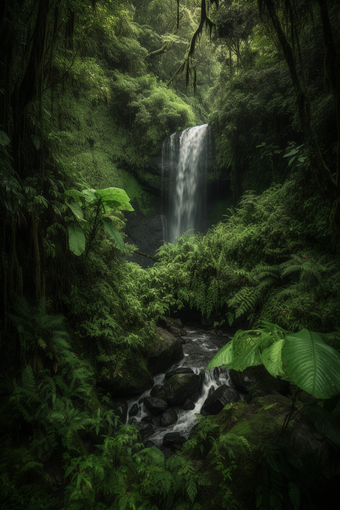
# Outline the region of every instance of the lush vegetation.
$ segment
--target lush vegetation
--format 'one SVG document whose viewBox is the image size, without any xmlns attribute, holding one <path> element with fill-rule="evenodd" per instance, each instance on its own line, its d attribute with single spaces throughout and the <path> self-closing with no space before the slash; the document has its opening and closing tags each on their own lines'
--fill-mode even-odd
<svg viewBox="0 0 340 510">
<path fill-rule="evenodd" d="M 305 410 L 318 429 L 337 448 L 339 444 L 338 414 L 340 325 L 339 209 L 340 99 L 340 8 L 332 2 L 201 0 L 97 0 L 4 0 L 0 7 L 0 343 L 2 351 L 0 385 L 0 501 L 2 509 L 130 509 L 161 510 L 217 508 L 307 509 L 322 505 L 326 494 L 312 456 L 300 459 L 283 433 L 300 407 L 300 389 L 321 400 Z M 158 448 L 145 448 L 135 427 L 122 425 L 120 407 L 112 399 L 128 384 L 140 385 L 151 377 L 145 360 L 159 340 L 154 329 L 168 314 L 185 313 L 190 307 L 217 329 L 224 325 L 245 326 L 211 364 L 237 368 L 263 364 L 273 376 L 284 375 L 292 384 L 292 403 L 278 438 L 259 444 L 246 440 L 242 427 L 238 433 L 224 433 L 233 405 L 218 417 L 201 418 L 195 434 L 181 452 L 166 459 Z M 175 245 L 166 244 L 157 251 L 154 266 L 147 270 L 125 260 L 137 248 L 124 242 L 125 212 L 159 213 L 159 201 L 140 186 L 151 156 L 158 154 L 166 135 L 209 119 L 216 139 L 216 184 L 226 190 L 217 206 L 225 217 L 205 234 L 183 235 Z M 249 465 L 255 466 L 256 480 L 251 481 Z M 265 403 L 258 415 L 278 404 Z M 313 357 L 306 360 L 306 344 Z M 335 461 L 333 473 L 340 469 Z"/>
</svg>

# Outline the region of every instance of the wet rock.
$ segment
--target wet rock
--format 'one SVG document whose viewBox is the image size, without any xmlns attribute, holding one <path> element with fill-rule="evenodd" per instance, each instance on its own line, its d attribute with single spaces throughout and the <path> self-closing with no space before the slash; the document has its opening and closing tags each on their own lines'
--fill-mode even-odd
<svg viewBox="0 0 340 510">
<path fill-rule="evenodd" d="M 147 416 L 146 416 L 141 419 L 141 423 L 143 423 L 150 424 L 152 421 L 153 416 L 149 415 Z"/>
<path fill-rule="evenodd" d="M 147 437 L 148 437 L 152 435 L 155 431 L 154 426 L 153 428 L 152 424 L 148 424 L 144 427 L 139 429 L 139 431 L 143 442 Z"/>
<path fill-rule="evenodd" d="M 144 399 L 144 403 L 145 405 L 150 411 L 153 415 L 161 415 L 168 407 L 167 401 L 166 403 L 165 400 L 155 397 L 147 397 L 145 398 Z"/>
<path fill-rule="evenodd" d="M 160 416 L 152 416 L 151 423 L 154 427 L 159 427 L 160 425 L 160 420 L 161 420 Z"/>
<path fill-rule="evenodd" d="M 163 446 L 168 447 L 169 447 L 173 450 L 181 449 L 183 445 L 186 441 L 185 437 L 183 436 L 178 432 L 174 432 L 166 434 L 165 435 L 163 439 Z"/>
<path fill-rule="evenodd" d="M 214 385 L 213 385 L 209 388 L 208 396 L 209 398 L 212 394 L 216 389 Z"/>
<path fill-rule="evenodd" d="M 289 391 L 289 383 L 278 378 L 273 377 L 262 365 L 247 367 L 244 371 L 229 370 L 230 376 L 237 390 L 241 391 L 243 393 L 250 393 L 252 397 L 260 397 L 268 395 L 272 393 L 272 389 L 280 393 L 280 394 L 287 395 Z"/>
<path fill-rule="evenodd" d="M 182 409 L 185 410 L 193 410 L 195 408 L 195 404 L 192 400 L 188 399 L 187 399 L 185 403 L 183 404 Z"/>
<path fill-rule="evenodd" d="M 155 329 L 160 338 L 148 360 L 148 369 L 153 374 L 164 372 L 170 367 L 181 360 L 184 357 L 182 344 L 180 338 L 176 338 L 169 332 L 159 327 Z"/>
<path fill-rule="evenodd" d="M 164 386 L 164 389 L 162 394 L 162 398 L 165 398 L 168 404 L 172 406 L 181 405 L 189 398 L 193 400 L 198 397 L 201 390 L 202 384 L 204 378 L 204 374 L 184 373 L 186 374 L 178 374 L 173 376 L 169 378 Z"/>
<path fill-rule="evenodd" d="M 213 392 L 205 401 L 200 412 L 204 416 L 211 415 L 215 415 L 219 413 L 228 403 L 232 402 L 236 402 L 240 400 L 240 396 L 237 390 L 226 385 L 222 385 Z"/>
<path fill-rule="evenodd" d="M 145 448 L 153 448 L 151 447 L 156 446 L 154 442 L 150 440 L 146 440 L 144 444 Z"/>
<path fill-rule="evenodd" d="M 167 328 L 170 333 L 176 337 L 182 337 L 187 335 L 187 333 L 184 329 L 173 326 L 170 326 Z"/>
<path fill-rule="evenodd" d="M 135 403 L 130 410 L 129 415 L 131 417 L 137 415 L 139 410 L 139 407 L 137 403 Z"/>
<path fill-rule="evenodd" d="M 213 375 L 215 379 L 217 379 L 222 376 L 226 376 L 228 373 L 228 371 L 226 367 L 224 366 L 218 366 L 220 367 L 215 367 L 213 370 Z"/>
<path fill-rule="evenodd" d="M 141 423 L 146 424 L 151 424 L 155 427 L 159 427 L 160 425 L 160 416 L 156 416 L 150 415 L 152 416 L 145 416 L 141 421 Z"/>
<path fill-rule="evenodd" d="M 178 368 L 171 370 L 167 371 L 165 375 L 165 378 L 168 379 L 174 375 L 181 374 L 194 374 L 193 370 L 189 367 L 178 367 Z"/>
<path fill-rule="evenodd" d="M 183 324 L 180 318 L 166 317 L 165 318 L 166 327 L 168 328 L 171 327 L 175 327 L 181 329 L 183 329 Z"/>
<path fill-rule="evenodd" d="M 178 417 L 176 411 L 172 408 L 168 408 L 161 416 L 160 421 L 160 425 L 164 427 L 167 427 L 177 422 Z"/>
<path fill-rule="evenodd" d="M 156 384 L 152 389 L 150 393 L 150 396 L 154 397 L 158 397 L 161 394 L 164 387 L 164 385 Z"/>
</svg>

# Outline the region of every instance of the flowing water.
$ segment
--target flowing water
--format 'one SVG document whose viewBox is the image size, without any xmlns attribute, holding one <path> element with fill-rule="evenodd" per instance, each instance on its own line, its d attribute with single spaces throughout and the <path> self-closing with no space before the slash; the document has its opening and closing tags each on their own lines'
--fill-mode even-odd
<svg viewBox="0 0 340 510">
<path fill-rule="evenodd" d="M 158 446 L 162 445 L 164 435 L 170 432 L 180 432 L 187 440 L 189 436 L 190 431 L 197 421 L 196 414 L 199 414 L 204 402 L 212 390 L 224 384 L 233 386 L 228 371 L 224 368 L 220 367 L 206 371 L 205 368 L 219 349 L 225 345 L 228 340 L 228 335 L 212 335 L 199 329 L 184 327 L 188 335 L 184 337 L 186 342 L 183 346 L 184 356 L 180 363 L 175 364 L 169 370 L 179 367 L 189 367 L 197 374 L 203 371 L 205 372 L 201 393 L 195 405 L 194 409 L 186 411 L 177 407 L 178 420 L 175 424 L 168 427 L 159 427 L 146 437 Z M 146 408 L 143 404 L 143 398 L 150 396 L 151 390 L 147 390 L 141 395 L 129 401 L 129 413 L 134 404 L 138 403 L 138 413 L 130 419 L 128 413 L 128 421 L 135 422 L 139 429 L 143 426 L 142 419 L 148 415 Z M 165 374 L 159 374 L 154 377 L 154 384 L 164 384 L 165 380 Z"/>
<path fill-rule="evenodd" d="M 186 129 L 180 133 L 174 133 L 164 141 L 162 151 L 162 194 L 163 200 L 162 209 L 167 218 L 167 235 L 164 239 L 171 242 L 188 230 L 192 231 L 205 232 L 206 228 L 207 174 L 209 152 L 211 148 L 210 130 L 207 124 Z"/>
</svg>

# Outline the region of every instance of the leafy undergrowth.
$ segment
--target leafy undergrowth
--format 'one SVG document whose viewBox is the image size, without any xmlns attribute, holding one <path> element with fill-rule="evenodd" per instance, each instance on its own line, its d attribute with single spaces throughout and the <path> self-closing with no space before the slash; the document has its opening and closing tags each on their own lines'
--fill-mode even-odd
<svg viewBox="0 0 340 510">
<path fill-rule="evenodd" d="M 302 171 L 297 171 L 282 185 L 276 185 L 260 195 L 250 192 L 245 194 L 236 210 L 231 210 L 226 220 L 211 228 L 206 235 L 184 235 L 178 239 L 176 245 L 166 244 L 159 249 L 155 266 L 145 272 L 129 264 L 126 271 L 133 275 L 138 282 L 138 293 L 144 307 L 155 317 L 159 317 L 166 306 L 173 310 L 179 309 L 185 305 L 197 308 L 203 316 L 211 317 L 219 323 L 244 318 L 255 327 L 265 320 L 292 331 L 308 328 L 314 331 L 327 332 L 336 331 L 340 328 L 338 312 L 340 301 L 339 297 L 340 277 L 339 257 L 332 246 L 329 216 L 331 205 L 314 188 Z"/>
</svg>

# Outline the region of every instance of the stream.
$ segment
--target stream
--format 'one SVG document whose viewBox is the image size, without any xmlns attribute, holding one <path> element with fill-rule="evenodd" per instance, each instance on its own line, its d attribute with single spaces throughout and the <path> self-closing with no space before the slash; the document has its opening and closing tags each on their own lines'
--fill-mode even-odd
<svg viewBox="0 0 340 510">
<path fill-rule="evenodd" d="M 187 334 L 184 338 L 185 342 L 183 346 L 184 356 L 182 360 L 169 368 L 167 372 L 172 371 L 177 368 L 191 368 L 195 374 L 204 374 L 201 391 L 196 401 L 193 409 L 185 410 L 180 406 L 174 406 L 178 418 L 177 422 L 169 426 L 163 427 L 157 423 L 157 420 L 153 420 L 153 427 L 150 423 L 150 413 L 144 403 L 144 399 L 150 396 L 153 388 L 157 385 L 161 385 L 165 383 L 166 377 L 165 373 L 157 374 L 154 378 L 154 387 L 146 391 L 142 394 L 129 400 L 128 405 L 128 410 L 127 423 L 135 423 L 137 427 L 141 432 L 144 443 L 151 441 L 154 444 L 160 448 L 163 444 L 164 435 L 173 432 L 179 432 L 187 441 L 191 430 L 198 420 L 196 414 L 199 414 L 204 403 L 208 396 L 221 385 L 225 384 L 231 387 L 234 387 L 226 367 L 218 367 L 205 371 L 205 368 L 217 352 L 231 339 L 231 335 L 224 333 L 219 335 L 204 331 L 198 327 L 185 326 L 184 328 Z"/>
</svg>

